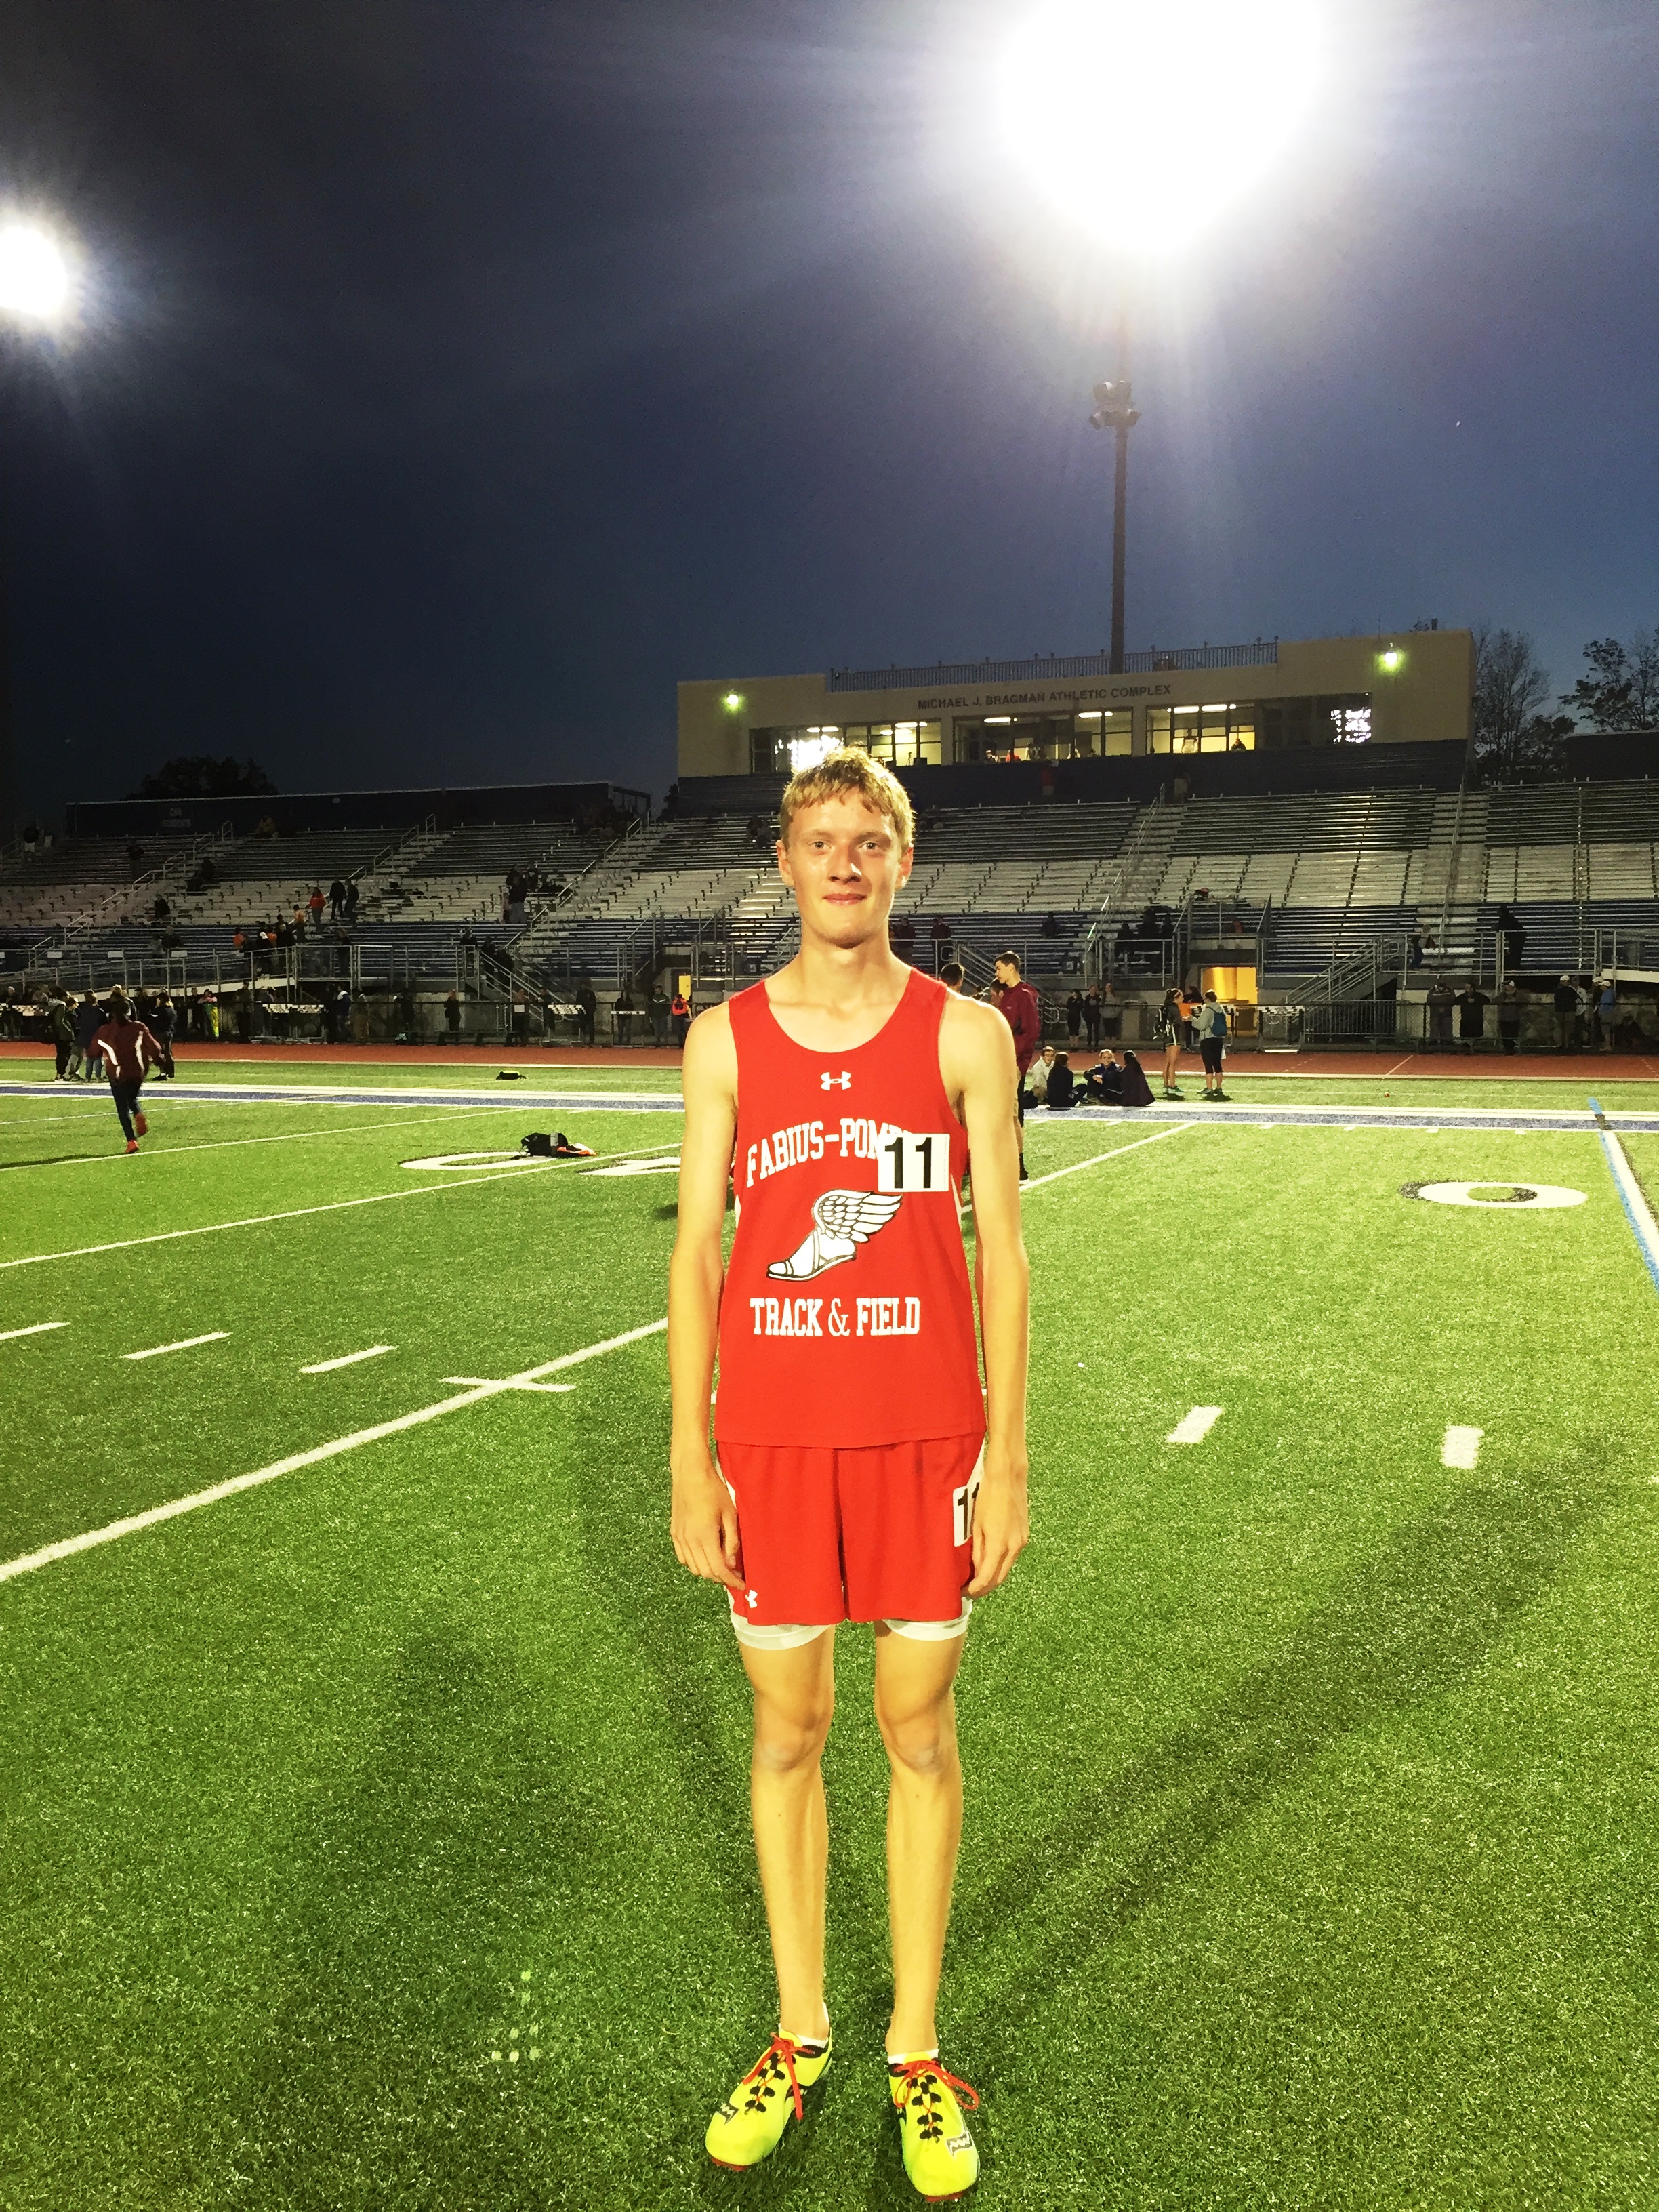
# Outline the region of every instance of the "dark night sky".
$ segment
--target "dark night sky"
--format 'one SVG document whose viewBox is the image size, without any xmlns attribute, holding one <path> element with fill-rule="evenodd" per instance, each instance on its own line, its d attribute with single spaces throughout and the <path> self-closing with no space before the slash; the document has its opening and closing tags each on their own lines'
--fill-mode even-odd
<svg viewBox="0 0 1659 2212">
<path fill-rule="evenodd" d="M 1106 639 L 1108 445 L 1085 427 L 1090 383 L 1109 370 L 1121 276 L 1056 221 L 1004 154 L 984 106 L 985 57 L 1011 6 L 509 4 L 507 0 L 13 0 L 0 26 L 0 187 L 61 211 L 82 238 L 96 280 L 85 328 L 56 356 L 11 362 L 3 424 L 21 786 L 31 805 L 120 793 L 173 751 L 252 752 L 285 788 L 605 774 L 661 792 L 672 777 L 676 678 L 1100 647 Z M 1276 179 L 1139 294 L 1130 646 L 1485 620 L 1526 626 L 1564 689 L 1586 639 L 1659 618 L 1652 390 L 1659 344 L 1659 24 L 1650 0 L 1353 0 L 1316 118 Z M 1163 106 L 1179 154 L 1180 86 L 1101 87 L 1104 162 L 1115 100 Z"/>
</svg>

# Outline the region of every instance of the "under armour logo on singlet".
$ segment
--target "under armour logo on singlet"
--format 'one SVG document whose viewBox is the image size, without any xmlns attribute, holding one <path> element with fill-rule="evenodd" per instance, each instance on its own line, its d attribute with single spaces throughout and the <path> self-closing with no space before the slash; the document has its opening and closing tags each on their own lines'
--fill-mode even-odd
<svg viewBox="0 0 1659 2212">
<path fill-rule="evenodd" d="M 837 1086 L 845 1091 L 850 1089 L 851 1077 L 850 1071 L 842 1070 L 838 1075 L 825 1070 L 820 1073 L 821 1087 L 826 1092 Z"/>
<path fill-rule="evenodd" d="M 751 1589 L 746 1592 L 746 1602 L 752 1610 L 758 1603 L 758 1593 Z"/>
</svg>

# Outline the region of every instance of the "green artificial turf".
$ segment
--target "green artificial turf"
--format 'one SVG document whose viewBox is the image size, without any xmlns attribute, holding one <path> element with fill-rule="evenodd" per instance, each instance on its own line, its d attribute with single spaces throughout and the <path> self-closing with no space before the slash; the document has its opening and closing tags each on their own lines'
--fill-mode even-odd
<svg viewBox="0 0 1659 2212">
<path fill-rule="evenodd" d="M 1642 2208 L 1656 2202 L 1653 1700 L 1659 1687 L 1659 1506 L 1648 1412 L 1659 1307 L 1594 1135 L 1200 1127 L 1173 1134 L 1046 1122 L 1028 1139 L 1034 1173 L 1137 1146 L 1025 1195 L 1034 1281 L 1032 1550 L 974 1621 L 959 1692 L 969 1807 L 941 2017 L 947 2063 L 980 2086 L 986 2206 Z M 567 1371 L 568 1395 L 504 1394 L 0 1585 L 0 1758 L 7 1781 L 0 1917 L 0 2200 L 9 2212 L 137 2208 L 897 2207 L 907 2203 L 878 2057 L 885 1997 L 882 1762 L 871 1718 L 868 1635 L 841 1632 L 841 1711 L 831 1743 L 831 1997 L 840 2055 L 805 2130 L 741 2185 L 702 2160 L 707 2114 L 771 2032 L 774 2002 L 747 1831 L 745 1695 L 720 1597 L 679 1571 L 666 1541 L 665 1356 L 656 1335 Z M 404 1159 L 512 1144 L 519 1123 L 473 1109 L 153 1104 L 153 1139 L 136 1161 L 109 1153 L 113 1117 L 98 1098 L 0 1099 L 0 1261 L 106 1243 L 124 1249 L 0 1271 L 0 1330 L 61 1318 L 69 1328 L 0 1343 L 2 1559 L 453 1395 L 448 1376 L 504 1377 L 661 1316 L 673 1176 L 592 1176 L 568 1164 L 439 1179 Z M 1449 1180 L 1579 1188 L 1572 1210 L 1454 1209 L 1401 1196 L 1401 1185 Z M 609 1154 L 674 1145 L 678 1117 L 611 1112 L 574 1131 Z M 1448 1424 L 1485 1431 L 1474 1472 L 1440 1464 Z M 1224 1408 L 1202 1444 L 1163 1441 L 1194 1405 Z M 136 1364 L 124 1352 L 220 1328 L 226 1340 Z M 386 1356 L 316 1376 L 302 1366 L 383 1342 Z M 1659 1139 L 1626 1140 L 1651 1192 Z"/>
</svg>

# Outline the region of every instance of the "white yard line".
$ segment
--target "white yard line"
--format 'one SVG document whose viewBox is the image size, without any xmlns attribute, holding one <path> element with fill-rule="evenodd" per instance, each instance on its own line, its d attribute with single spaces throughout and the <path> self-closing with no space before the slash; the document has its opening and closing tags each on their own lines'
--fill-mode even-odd
<svg viewBox="0 0 1659 2212">
<path fill-rule="evenodd" d="M 1220 1407 L 1197 1406 L 1193 1407 L 1168 1435 L 1165 1440 L 1169 1443 L 1191 1444 L 1201 1442 L 1220 1417 L 1223 1410 Z"/>
<path fill-rule="evenodd" d="M 366 1206 L 413 1198 L 438 1192 L 518 1179 L 520 1170 L 510 1167 L 472 1176 L 459 1176 L 448 1182 L 412 1184 L 406 1188 L 273 1213 L 266 1216 L 245 1218 L 50 1253 L 0 1261 L 0 1271 L 145 1246 L 160 1243 L 263 1225 Z M 596 1155 L 597 1159 L 630 1158 L 636 1154 Z M 662 1149 L 659 1145 L 641 1149 L 653 1152 Z"/>
<path fill-rule="evenodd" d="M 1449 1469 L 1468 1471 L 1475 1469 L 1484 1432 L 1479 1426 L 1449 1425 L 1445 1430 L 1441 1449 L 1441 1464 Z"/>
<path fill-rule="evenodd" d="M 327 1373 L 385 1355 L 395 1350 L 394 1346 L 380 1345 L 302 1367 L 299 1372 L 309 1375 Z"/>
<path fill-rule="evenodd" d="M 1127 1152 L 1199 1126 L 1194 1122 L 1180 1123 L 1108 1152 L 1094 1154 L 1084 1160 L 1038 1176 L 1030 1177 L 1020 1187 L 1023 1194 Z"/>
<path fill-rule="evenodd" d="M 665 1331 L 668 1323 L 663 1319 L 578 1350 L 501 1381 L 480 1383 L 463 1394 L 434 1403 L 109 1524 L 57 1542 L 0 1565 L 0 1583 L 14 1578 L 317 1464 L 360 1447 L 443 1417 L 448 1413 Z"/>
<path fill-rule="evenodd" d="M 9 1340 L 61 1328 L 70 1326 L 65 1322 L 52 1321 L 0 1332 L 0 1341 Z"/>
<path fill-rule="evenodd" d="M 573 1392 L 578 1387 L 571 1384 L 514 1380 L 508 1387 L 522 1391 L 556 1394 Z M 471 1388 L 484 1387 L 488 1378 L 453 1376 L 441 1378 L 447 1384 Z"/>
<path fill-rule="evenodd" d="M 227 1340 L 230 1332 L 216 1331 L 121 1356 L 128 1361 L 143 1360 L 193 1347 L 210 1342 Z"/>
</svg>

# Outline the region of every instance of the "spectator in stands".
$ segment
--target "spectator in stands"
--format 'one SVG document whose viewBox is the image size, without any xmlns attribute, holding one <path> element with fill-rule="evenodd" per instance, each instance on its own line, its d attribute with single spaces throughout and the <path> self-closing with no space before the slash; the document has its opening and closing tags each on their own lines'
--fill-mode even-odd
<svg viewBox="0 0 1659 2212">
<path fill-rule="evenodd" d="M 351 1005 L 351 1032 L 354 1042 L 361 1045 L 368 1042 L 370 1025 L 370 1009 L 367 997 L 361 991 L 353 994 Z"/>
<path fill-rule="evenodd" d="M 1512 1055 L 1516 1050 L 1528 998 L 1511 977 L 1506 980 L 1499 993 L 1497 1003 L 1498 1031 L 1502 1052 Z"/>
<path fill-rule="evenodd" d="M 1426 994 L 1425 1003 L 1428 1022 L 1428 1042 L 1430 1049 L 1437 1052 L 1449 1049 L 1452 1038 L 1452 1013 L 1456 998 L 1443 976 L 1437 972 Z"/>
<path fill-rule="evenodd" d="M 659 1048 L 665 1048 L 668 1042 L 671 1011 L 671 1000 L 659 975 L 653 982 L 648 1000 L 648 1012 L 654 1045 Z"/>
<path fill-rule="evenodd" d="M 170 919 L 172 910 L 169 902 L 164 894 L 158 890 L 152 902 L 151 910 L 151 918 L 154 922 L 162 922 Z"/>
<path fill-rule="evenodd" d="M 1078 1103 L 1078 1086 L 1066 1052 L 1062 1051 L 1054 1054 L 1048 1080 L 1046 1103 L 1050 1111 L 1066 1111 Z"/>
<path fill-rule="evenodd" d="M 1615 982 L 1610 976 L 1595 1003 L 1600 1030 L 1600 1051 L 1611 1054 L 1614 1048 L 1619 1022 L 1618 994 Z"/>
<path fill-rule="evenodd" d="M 55 1080 L 70 1080 L 69 1073 L 75 1045 L 71 1005 L 65 998 L 57 983 L 49 984 L 46 1012 L 46 1033 L 55 1054 Z"/>
<path fill-rule="evenodd" d="M 902 915 L 894 919 L 890 927 L 890 941 L 896 950 L 907 954 L 915 948 L 916 941 L 916 931 L 914 921 L 909 916 Z"/>
<path fill-rule="evenodd" d="M 1068 1045 L 1076 1049 L 1081 1040 L 1084 1015 L 1084 1000 L 1082 993 L 1074 986 L 1066 997 L 1065 1006 Z"/>
<path fill-rule="evenodd" d="M 462 1012 L 461 1001 L 456 990 L 452 988 L 444 1002 L 444 1016 L 448 1041 L 451 1045 L 459 1045 Z"/>
<path fill-rule="evenodd" d="M 1052 910 L 1045 913 L 1044 918 L 1040 928 L 1040 934 L 1046 939 L 1056 939 L 1060 934 L 1060 925 L 1056 915 Z"/>
<path fill-rule="evenodd" d="M 1414 928 L 1408 933 L 1407 947 L 1407 963 L 1409 970 L 1421 968 L 1424 959 L 1424 936 L 1420 928 Z"/>
<path fill-rule="evenodd" d="M 1157 1034 L 1164 1052 L 1163 1092 L 1165 1098 L 1181 1099 L 1184 1097 L 1176 1085 L 1179 1060 L 1182 1047 L 1186 1013 L 1180 991 L 1172 986 L 1165 994 L 1158 1018 Z"/>
<path fill-rule="evenodd" d="M 1562 974 L 1553 994 L 1553 1006 L 1557 1038 L 1557 1051 L 1565 1054 L 1576 1051 L 1578 1044 L 1577 1023 L 1581 1003 L 1580 994 L 1570 974 Z"/>
<path fill-rule="evenodd" d="M 88 1082 L 101 1079 L 101 1066 L 93 1044 L 93 1040 L 104 1018 L 104 1012 L 94 994 L 88 992 L 73 1010 L 75 1049 L 67 1072 L 72 1079 L 79 1069 L 82 1080 Z"/>
<path fill-rule="evenodd" d="M 1504 966 L 1510 969 L 1517 969 L 1521 964 L 1525 942 L 1525 932 L 1517 917 L 1506 903 L 1499 905 L 1495 921 L 1496 930 L 1504 941 Z"/>
<path fill-rule="evenodd" d="M 1180 769 L 1175 773 L 1170 789 L 1171 802 L 1176 805 L 1184 805 L 1192 795 L 1193 787 L 1184 769 Z"/>
<path fill-rule="evenodd" d="M 677 1048 L 684 1048 L 691 1015 L 690 1006 L 678 987 L 671 1001 L 671 1016 L 674 1043 Z"/>
<path fill-rule="evenodd" d="M 592 1047 L 595 1042 L 595 1022 L 597 1012 L 597 1000 L 590 984 L 585 978 L 573 993 L 573 1000 L 578 1010 L 578 1042 Z"/>
<path fill-rule="evenodd" d="M 325 906 L 325 896 L 319 885 L 314 884 L 307 903 L 310 924 L 313 932 L 320 928 Z"/>
<path fill-rule="evenodd" d="M 331 881 L 328 894 L 328 902 L 331 919 L 337 922 L 343 918 L 345 898 L 345 887 L 343 882 L 337 877 Z"/>
<path fill-rule="evenodd" d="M 357 914 L 360 895 L 357 881 L 355 878 L 346 883 L 343 908 L 343 919 L 348 925 L 355 921 Z"/>
<path fill-rule="evenodd" d="M 1485 1010 L 1489 1002 L 1487 995 L 1481 992 L 1477 982 L 1472 980 L 1455 1000 L 1460 1013 L 1459 1036 L 1465 1054 L 1472 1054 L 1477 1042 L 1483 1039 Z"/>
<path fill-rule="evenodd" d="M 254 831 L 255 837 L 260 839 L 275 839 L 278 834 L 276 825 L 272 816 L 268 813 L 262 817 Z"/>
<path fill-rule="evenodd" d="M 135 881 L 139 878 L 144 865 L 144 850 L 141 844 L 135 842 L 128 844 L 127 854 L 131 878 Z"/>
<path fill-rule="evenodd" d="M 1228 1024 L 1226 1012 L 1218 1001 L 1217 993 L 1206 990 L 1194 1024 L 1204 1071 L 1204 1097 L 1222 1103 L 1228 1097 L 1223 1087 L 1223 1066 Z"/>
<path fill-rule="evenodd" d="M 1101 1041 L 1104 1010 L 1099 987 L 1094 984 L 1085 995 L 1082 1011 L 1085 1033 L 1089 1048 L 1097 1052 Z"/>
</svg>

